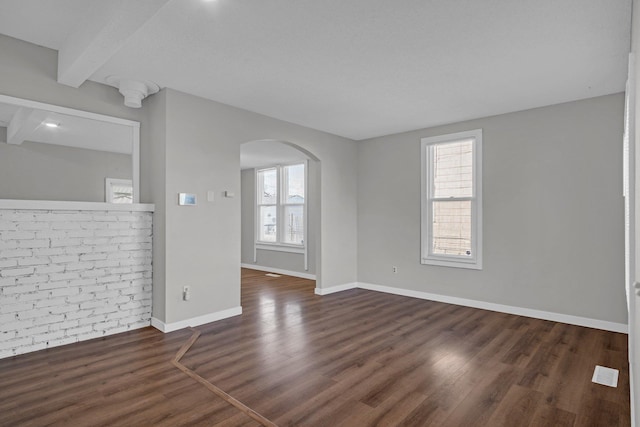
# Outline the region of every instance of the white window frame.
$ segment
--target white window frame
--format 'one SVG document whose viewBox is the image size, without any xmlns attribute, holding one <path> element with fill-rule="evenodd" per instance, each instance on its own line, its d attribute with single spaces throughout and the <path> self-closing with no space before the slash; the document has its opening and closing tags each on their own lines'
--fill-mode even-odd
<svg viewBox="0 0 640 427">
<path fill-rule="evenodd" d="M 421 138 L 421 264 L 463 268 L 482 270 L 482 264 L 482 139 L 482 128 L 468 131 L 430 137 Z M 431 147 L 436 145 L 454 142 L 474 138 L 472 166 L 473 170 L 473 191 L 471 197 L 460 197 L 440 199 L 447 201 L 471 201 L 472 216 L 471 223 L 471 257 L 452 255 L 432 254 L 432 202 L 440 200 L 433 196 L 433 182 Z"/>
<path fill-rule="evenodd" d="M 255 219 L 255 231 L 254 235 L 255 249 L 268 250 L 283 252 L 298 253 L 306 254 L 307 244 L 308 222 L 308 161 L 298 161 L 295 162 L 262 167 L 254 169 L 255 181 L 255 195 L 254 199 Z M 304 203 L 296 205 L 303 205 L 303 221 L 304 225 L 303 242 L 301 245 L 289 243 L 284 243 L 282 236 L 284 229 L 283 222 L 285 205 L 291 205 L 282 202 L 284 184 L 282 181 L 282 171 L 285 167 L 304 164 L 305 195 Z M 258 172 L 269 169 L 276 169 L 276 176 L 278 192 L 276 203 L 276 242 L 267 242 L 259 240 L 259 234 L 260 220 L 259 215 L 260 207 L 258 195 L 260 190 L 259 185 Z M 254 252 L 254 261 L 256 256 Z"/>
</svg>

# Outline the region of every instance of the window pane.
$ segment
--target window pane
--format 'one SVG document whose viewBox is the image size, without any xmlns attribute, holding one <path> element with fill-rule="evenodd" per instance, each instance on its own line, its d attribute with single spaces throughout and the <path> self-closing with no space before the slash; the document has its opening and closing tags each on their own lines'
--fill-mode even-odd
<svg viewBox="0 0 640 427">
<path fill-rule="evenodd" d="M 438 144 L 432 146 L 433 175 L 433 197 L 437 198 L 456 197 L 473 197 L 473 139 L 467 139 L 458 142 Z"/>
<path fill-rule="evenodd" d="M 277 231 L 276 222 L 277 224 L 276 207 L 274 206 L 260 206 L 258 214 L 259 216 L 259 233 L 258 240 L 265 242 L 276 242 Z"/>
<path fill-rule="evenodd" d="M 284 230 L 283 243 L 292 244 L 303 244 L 304 234 L 304 209 L 302 205 L 289 205 L 284 207 L 284 219 L 283 224 Z"/>
<path fill-rule="evenodd" d="M 448 255 L 471 256 L 471 214 L 472 210 L 471 201 L 437 201 L 432 203 L 432 231 L 433 235 L 432 246 L 432 253 L 439 255 Z"/>
<path fill-rule="evenodd" d="M 258 186 L 257 190 L 258 198 L 258 204 L 276 204 L 277 200 L 277 171 L 274 167 L 273 169 L 267 169 L 258 171 Z"/>
<path fill-rule="evenodd" d="M 295 165 L 287 166 L 282 168 L 283 174 L 283 180 L 284 186 L 283 190 L 284 194 L 284 198 L 283 203 L 301 204 L 304 203 L 305 193 L 305 181 L 304 164 Z"/>
</svg>

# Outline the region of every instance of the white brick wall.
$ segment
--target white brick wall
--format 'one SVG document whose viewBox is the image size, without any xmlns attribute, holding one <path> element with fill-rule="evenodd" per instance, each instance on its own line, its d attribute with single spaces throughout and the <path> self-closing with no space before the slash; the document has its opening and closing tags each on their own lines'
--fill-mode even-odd
<svg viewBox="0 0 640 427">
<path fill-rule="evenodd" d="M 150 325 L 152 297 L 152 212 L 120 210 L 70 210 L 10 209 L 0 208 L 0 358 L 6 357 L 108 335 Z"/>
</svg>

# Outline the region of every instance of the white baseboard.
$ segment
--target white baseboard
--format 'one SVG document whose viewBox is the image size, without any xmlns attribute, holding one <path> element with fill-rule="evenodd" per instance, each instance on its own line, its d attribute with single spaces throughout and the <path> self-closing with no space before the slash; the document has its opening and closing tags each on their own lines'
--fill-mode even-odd
<svg viewBox="0 0 640 427">
<path fill-rule="evenodd" d="M 257 265 L 255 264 L 241 263 L 241 267 L 244 268 L 273 273 L 285 275 L 307 279 L 312 280 L 316 280 L 316 274 L 305 273 L 294 271 L 264 266 Z"/>
<path fill-rule="evenodd" d="M 339 285 L 331 287 L 323 288 L 316 287 L 314 291 L 316 295 L 326 295 L 347 290 L 352 289 L 358 288 L 358 282 L 346 283 L 348 284 Z"/>
<path fill-rule="evenodd" d="M 493 303 L 424 292 L 391 287 L 360 282 L 356 282 L 327 288 L 315 288 L 315 294 L 320 295 L 325 295 L 350 289 L 357 288 L 416 298 L 464 306 L 541 319 L 587 327 L 622 333 L 628 333 L 628 325 L 624 324 L 583 317 L 545 311 Z"/>
<path fill-rule="evenodd" d="M 158 319 L 151 317 L 151 326 L 165 333 L 171 332 L 188 327 L 193 327 L 213 322 L 242 314 L 242 307 L 238 306 L 233 308 L 212 313 L 172 323 L 165 323 Z"/>
</svg>

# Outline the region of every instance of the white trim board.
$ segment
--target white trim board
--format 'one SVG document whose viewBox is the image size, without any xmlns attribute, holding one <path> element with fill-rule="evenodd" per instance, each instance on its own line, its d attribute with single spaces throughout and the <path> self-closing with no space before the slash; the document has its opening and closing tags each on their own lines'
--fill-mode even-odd
<svg viewBox="0 0 640 427">
<path fill-rule="evenodd" d="M 257 265 L 255 264 L 241 263 L 241 267 L 244 268 L 261 271 L 285 275 L 307 279 L 312 280 L 316 280 L 316 274 L 304 273 L 282 269 L 263 266 Z"/>
<path fill-rule="evenodd" d="M 557 322 L 622 333 L 628 333 L 628 325 L 619 323 L 559 313 L 493 303 L 443 295 L 405 289 L 360 282 L 324 288 L 315 288 L 315 294 L 320 295 L 327 295 L 333 293 L 356 288 L 433 301 L 499 312 Z"/>
<path fill-rule="evenodd" d="M 137 203 L 127 204 L 117 204 L 98 202 L 59 201 L 39 200 L 22 200 L 0 199 L 0 209 L 38 210 L 67 210 L 90 211 L 114 211 L 137 212 L 152 212 L 156 209 L 154 204 L 141 204 Z"/>
<path fill-rule="evenodd" d="M 182 329 L 189 327 L 193 327 L 213 322 L 242 314 L 242 307 L 238 306 L 233 308 L 212 313 L 172 323 L 166 323 L 154 317 L 151 318 L 151 325 L 162 332 L 167 333 Z"/>
</svg>

